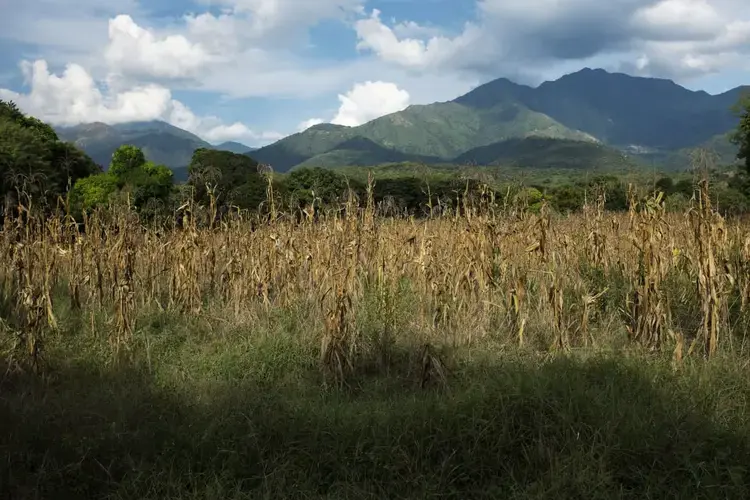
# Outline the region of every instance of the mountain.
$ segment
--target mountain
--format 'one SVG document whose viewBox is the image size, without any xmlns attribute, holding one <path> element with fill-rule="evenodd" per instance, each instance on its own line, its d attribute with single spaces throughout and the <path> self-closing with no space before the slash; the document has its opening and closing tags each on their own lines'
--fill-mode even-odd
<svg viewBox="0 0 750 500">
<path fill-rule="evenodd" d="M 214 145 L 214 149 L 227 151 L 232 152 L 236 154 L 241 154 L 250 152 L 255 150 L 256 148 L 251 147 L 241 143 L 233 141 L 227 141 L 215 146 Z"/>
<path fill-rule="evenodd" d="M 148 121 L 146 122 L 133 122 L 111 125 L 98 122 L 77 125 L 70 127 L 60 127 L 55 130 L 61 139 L 72 142 L 83 150 L 97 163 L 107 168 L 115 149 L 124 144 L 132 144 L 142 149 L 147 159 L 167 166 L 175 170 L 184 170 L 190 162 L 194 151 L 199 148 L 210 148 L 230 151 L 240 154 L 249 152 L 254 149 L 238 142 L 226 142 L 214 147 L 196 135 L 162 121 Z"/>
<path fill-rule="evenodd" d="M 472 164 L 492 166 L 499 166 L 506 165 L 537 169 L 556 168 L 581 168 L 582 165 L 604 169 L 625 169 L 637 166 L 638 162 L 619 150 L 597 143 L 564 139 L 556 139 L 541 137 L 522 138 L 510 139 L 473 149 L 455 158 L 453 162 L 459 164 Z"/>
<path fill-rule="evenodd" d="M 737 122 L 730 109 L 739 96 L 739 89 L 715 97 L 703 91 L 691 91 L 669 80 L 638 77 L 587 68 L 578 72 L 564 76 L 555 81 L 542 83 L 538 88 L 522 86 L 503 93 L 512 95 L 527 108 L 545 114 L 569 128 L 584 131 L 610 145 L 621 147 L 633 145 L 656 149 L 676 149 L 693 146 L 734 127 Z M 496 92 L 487 92 L 480 88 L 461 97 L 455 101 L 477 109 L 484 109 L 506 100 Z"/>
<path fill-rule="evenodd" d="M 546 163 L 542 155 L 553 150 L 558 153 L 575 149 L 569 141 L 553 147 L 552 143 L 536 141 L 540 138 L 579 142 L 610 147 L 606 149 L 575 146 L 585 153 L 579 166 L 588 168 L 590 161 L 617 161 L 614 148 L 650 161 L 671 159 L 672 163 L 683 161 L 685 150 L 705 144 L 712 144 L 722 151 L 723 157 L 732 157 L 733 148 L 723 136 L 736 126 L 737 118 L 730 108 L 749 87 L 740 87 L 718 95 L 686 89 L 669 80 L 638 77 L 596 69 L 585 69 L 535 87 L 526 86 L 501 78 L 480 86 L 452 101 L 409 107 L 402 111 L 384 116 L 357 127 L 320 124 L 252 152 L 251 156 L 282 172 L 299 165 L 320 165 L 339 166 L 339 162 L 377 163 L 377 155 L 368 161 L 367 150 L 373 148 L 372 143 L 388 150 L 390 156 L 399 153 L 446 162 L 454 162 L 476 157 L 494 161 L 512 162 L 517 159 L 507 151 L 524 152 L 522 158 L 529 163 Z M 362 152 L 346 142 L 356 137 L 368 140 Z M 542 143 L 546 147 L 534 151 Z"/>
<path fill-rule="evenodd" d="M 315 126 L 252 152 L 251 156 L 261 162 L 271 164 L 275 170 L 283 172 L 303 163 L 319 163 L 314 157 L 328 153 L 355 137 L 364 138 L 388 150 L 416 157 L 434 158 L 438 161 L 447 161 L 471 149 L 506 139 L 524 137 L 551 137 L 596 142 L 595 138 L 583 132 L 569 129 L 545 115 L 530 110 L 516 103 L 500 103 L 487 109 L 477 110 L 455 102 L 410 106 L 403 111 L 384 116 L 357 127 L 348 127 L 325 124 Z M 370 162 L 366 165 L 373 165 L 378 163 Z"/>
<path fill-rule="evenodd" d="M 326 167 L 332 165 L 361 166 L 367 166 L 381 164 L 407 162 L 436 163 L 442 162 L 440 158 L 406 153 L 384 147 L 367 138 L 359 136 L 347 140 L 326 152 L 312 157 L 295 166 L 295 168 L 312 167 Z"/>
</svg>

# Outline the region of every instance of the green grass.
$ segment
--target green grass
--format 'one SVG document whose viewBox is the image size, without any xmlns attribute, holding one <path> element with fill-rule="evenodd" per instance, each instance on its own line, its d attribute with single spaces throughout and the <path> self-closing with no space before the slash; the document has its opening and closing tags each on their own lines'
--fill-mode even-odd
<svg viewBox="0 0 750 500">
<path fill-rule="evenodd" d="M 215 499 L 286 498 L 380 499 L 455 498 L 655 498 L 750 498 L 750 370 L 745 360 L 727 355 L 712 362 L 695 360 L 674 373 L 668 360 L 616 351 L 553 356 L 488 345 L 448 351 L 445 358 L 451 371 L 449 387 L 420 388 L 413 349 L 404 344 L 395 351 L 390 372 L 363 370 L 351 379 L 349 389 L 324 389 L 318 365 L 315 333 L 300 311 L 278 311 L 249 327 L 228 324 L 216 313 L 197 320 L 161 312 L 140 317 L 131 347 L 114 363 L 104 324 L 97 321 L 93 333 L 85 322 L 61 313 L 62 332 L 47 339 L 48 374 L 44 379 L 15 372 L 0 371 L 0 498 Z"/>
</svg>

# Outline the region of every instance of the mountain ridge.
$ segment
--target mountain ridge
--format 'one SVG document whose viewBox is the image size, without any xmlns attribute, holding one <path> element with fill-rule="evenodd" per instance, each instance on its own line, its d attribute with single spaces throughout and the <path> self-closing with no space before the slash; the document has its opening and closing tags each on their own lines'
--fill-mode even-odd
<svg viewBox="0 0 750 500">
<path fill-rule="evenodd" d="M 477 87 L 453 100 L 424 105 L 412 105 L 401 111 L 380 117 L 357 127 L 310 129 L 287 137 L 253 152 L 251 156 L 283 172 L 300 164 L 319 163 L 315 156 L 324 155 L 346 161 L 346 155 L 334 154 L 339 145 L 355 136 L 361 136 L 392 151 L 413 155 L 437 157 L 448 163 L 479 148 L 515 139 L 542 138 L 591 142 L 629 153 L 644 151 L 653 157 L 662 157 L 709 142 L 734 128 L 737 120 L 730 108 L 750 86 L 742 86 L 714 95 L 702 90 L 690 90 L 669 79 L 633 76 L 622 73 L 611 73 L 601 69 L 585 68 L 533 87 L 516 83 L 506 78 L 498 78 Z M 727 152 L 730 147 L 728 142 L 720 147 Z"/>
<path fill-rule="evenodd" d="M 541 145 L 558 155 L 564 151 L 580 151 L 585 158 L 594 159 L 601 154 L 613 161 L 622 153 L 631 160 L 662 161 L 674 168 L 686 157 L 685 150 L 707 144 L 718 146 L 726 161 L 732 161 L 732 147 L 724 136 L 737 125 L 737 117 L 730 109 L 750 87 L 745 85 L 717 94 L 688 89 L 668 79 L 636 76 L 593 68 L 584 68 L 534 87 L 516 83 L 506 78 L 495 79 L 449 101 L 414 105 L 355 127 L 321 123 L 256 150 L 232 141 L 213 146 L 195 135 L 163 122 L 143 122 L 115 125 L 92 123 L 59 130 L 61 137 L 79 145 L 99 163 L 107 162 L 118 143 L 131 143 L 143 148 L 147 158 L 174 168 L 185 167 L 197 147 L 221 149 L 248 155 L 282 173 L 299 166 L 368 166 L 394 161 L 450 163 L 470 157 L 485 158 L 486 153 L 496 151 L 509 163 L 515 160 L 504 156 L 508 151 L 524 151 L 522 156 L 528 160 L 527 150 L 518 141 Z M 537 142 L 537 138 L 562 141 L 554 149 L 549 142 Z M 529 162 L 544 165 L 543 157 Z M 590 146 L 574 145 L 567 141 L 586 143 Z M 591 167 L 582 160 L 581 168 Z"/>
<path fill-rule="evenodd" d="M 227 141 L 218 145 L 212 145 L 195 134 L 163 121 L 156 120 L 129 122 L 109 125 L 101 122 L 84 123 L 72 126 L 55 127 L 55 129 L 61 139 L 71 142 L 82 149 L 98 164 L 106 169 L 115 150 L 123 144 L 132 144 L 142 149 L 149 160 L 169 167 L 174 170 L 184 168 L 189 164 L 194 151 L 199 148 L 205 148 L 225 150 L 240 154 L 251 152 L 255 149 L 236 141 Z"/>
</svg>

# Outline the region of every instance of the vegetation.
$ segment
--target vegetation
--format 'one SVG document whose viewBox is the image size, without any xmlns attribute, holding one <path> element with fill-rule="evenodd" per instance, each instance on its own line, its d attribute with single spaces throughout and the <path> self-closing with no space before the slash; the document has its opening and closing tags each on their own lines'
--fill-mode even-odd
<svg viewBox="0 0 750 500">
<path fill-rule="evenodd" d="M 582 170 L 592 169 L 600 159 L 610 164 L 619 154 L 612 148 L 624 149 L 633 157 L 679 169 L 689 164 L 688 149 L 703 146 L 721 151 L 724 160 L 733 160 L 736 151 L 725 136 L 737 124 L 730 108 L 738 99 L 743 89 L 738 88 L 717 96 L 688 90 L 670 81 L 608 73 L 602 70 L 586 69 L 533 88 L 500 79 L 487 83 L 452 101 L 408 108 L 355 127 L 344 127 L 327 124 L 318 125 L 250 153 L 254 158 L 271 165 L 280 173 L 299 165 L 314 166 L 378 165 L 382 163 L 407 161 L 462 164 L 466 161 L 517 163 L 529 168 L 550 163 L 552 159 Z M 561 140 L 561 147 L 550 146 L 534 153 L 539 138 Z M 597 142 L 609 148 L 593 148 Z M 512 154 L 516 148 L 520 151 L 519 157 Z M 571 148 L 574 141 L 582 144 Z"/>
<path fill-rule="evenodd" d="M 151 121 L 109 125 L 102 123 L 91 123 L 68 127 L 59 127 L 58 132 L 61 137 L 86 151 L 97 164 L 107 167 L 115 151 L 122 145 L 133 145 L 142 150 L 147 158 L 157 164 L 162 164 L 174 170 L 185 168 L 190 161 L 194 150 L 201 148 L 211 148 L 239 153 L 249 152 L 251 148 L 235 142 L 226 142 L 216 146 L 212 146 L 197 136 L 179 128 L 160 121 Z M 178 180 L 185 181 L 187 176 Z"/>
<path fill-rule="evenodd" d="M 229 142 L 213 147 L 193 134 L 162 122 L 148 122 L 113 125 L 94 123 L 58 129 L 60 136 L 86 151 L 99 164 L 107 167 L 113 153 L 120 145 L 131 144 L 141 149 L 149 160 L 176 170 L 176 181 L 187 181 L 187 167 L 196 148 L 216 149 L 245 154 L 272 167 L 275 172 L 286 172 L 296 167 L 319 167 L 374 166 L 386 163 L 418 162 L 433 165 L 444 164 L 461 165 L 467 162 L 536 168 L 563 167 L 585 171 L 600 168 L 633 168 L 643 163 L 672 171 L 683 171 L 690 162 L 690 152 L 697 147 L 716 150 L 722 164 L 734 162 L 738 148 L 728 140 L 727 133 L 735 127 L 737 120 L 730 110 L 744 89 L 738 88 L 716 96 L 686 89 L 670 81 L 608 73 L 602 70 L 583 70 L 533 88 L 500 79 L 480 86 L 453 101 L 415 106 L 356 127 L 320 124 L 252 152 L 243 145 Z"/>
<path fill-rule="evenodd" d="M 34 182 L 3 184 L 4 192 L 17 192 L 16 210 L 6 210 L 0 238 L 0 332 L 0 496 L 12 498 L 550 498 L 747 498 L 750 494 L 750 348 L 750 226 L 743 216 L 748 198 L 734 168 L 716 167 L 707 153 L 695 154 L 696 171 L 677 175 L 637 172 L 628 177 L 601 173 L 549 182 L 549 169 L 525 184 L 502 179 L 504 168 L 391 166 L 349 178 L 346 171 L 304 167 L 279 176 L 248 156 L 199 147 L 192 155 L 187 185 L 175 187 L 171 170 L 148 161 L 143 149 L 131 144 L 116 148 L 106 173 L 69 167 L 64 185 L 33 174 L 53 168 L 61 150 L 84 165 L 92 165 L 75 147 L 58 141 L 49 127 L 6 106 L 0 145 L 3 168 L 23 169 Z M 742 154 L 744 123 L 736 136 Z"/>
<path fill-rule="evenodd" d="M 740 173 L 741 185 L 740 189 L 742 189 L 746 195 L 750 195 L 750 93 L 745 95 L 743 100 L 738 103 L 738 109 L 740 113 L 740 120 L 738 125 L 731 138 L 732 142 L 739 147 L 739 151 L 736 157 L 743 162 L 743 168 Z"/>
<path fill-rule="evenodd" d="M 55 204 L 57 197 L 65 194 L 73 183 L 80 178 L 96 173 L 99 169 L 91 159 L 71 144 L 60 141 L 51 127 L 35 118 L 26 116 L 12 103 L 0 101 L 0 193 L 3 197 L 3 201 L 0 205 L 0 215 L 6 214 L 22 203 L 27 206 L 41 205 L 47 207 Z"/>
<path fill-rule="evenodd" d="M 749 481 L 750 421 L 745 410 L 750 400 L 747 341 L 748 313 L 747 224 L 723 220 L 707 203 L 696 204 L 685 214 L 667 214 L 662 197 L 631 198 L 631 213 L 609 214 L 602 196 L 574 217 L 554 216 L 543 204 L 536 214 L 477 189 L 422 220 L 388 216 L 371 198 L 343 203 L 343 211 L 306 212 L 299 222 L 280 213 L 275 219 L 242 212 L 211 228 L 211 211 L 196 204 L 193 217 L 179 230 L 151 229 L 125 208 L 93 212 L 80 229 L 61 216 L 7 224 L 0 245 L 5 258 L 0 266 L 4 366 L 0 404 L 0 447 L 5 455 L 2 488 L 12 497 L 187 498 L 425 498 L 541 498 L 553 495 L 594 498 L 747 498 Z"/>
</svg>

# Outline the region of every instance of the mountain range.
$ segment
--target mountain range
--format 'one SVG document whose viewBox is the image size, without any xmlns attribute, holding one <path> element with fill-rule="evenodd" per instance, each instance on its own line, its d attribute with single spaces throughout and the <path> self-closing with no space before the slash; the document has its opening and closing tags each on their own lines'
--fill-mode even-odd
<svg viewBox="0 0 750 500">
<path fill-rule="evenodd" d="M 433 164 L 510 164 L 529 167 L 567 166 L 571 168 L 620 167 L 646 163 L 663 165 L 668 168 L 686 168 L 691 147 L 709 147 L 717 151 L 724 162 L 732 162 L 737 153 L 726 137 L 739 120 L 731 108 L 750 87 L 739 87 L 717 95 L 687 89 L 670 80 L 639 77 L 586 68 L 533 88 L 502 78 L 486 83 L 451 101 L 409 106 L 402 111 L 386 115 L 356 127 L 320 123 L 260 149 L 243 151 L 244 145 L 231 143 L 211 147 L 194 135 L 162 122 L 116 125 L 90 124 L 59 130 L 61 136 L 76 143 L 97 161 L 109 158 L 115 147 L 125 141 L 143 148 L 148 158 L 174 168 L 187 166 L 194 148 L 213 147 L 246 154 L 280 172 L 303 166 L 370 166 L 383 163 L 418 162 Z"/>
<path fill-rule="evenodd" d="M 162 121 L 148 121 L 109 125 L 99 122 L 83 124 L 70 127 L 57 127 L 56 131 L 61 139 L 72 142 L 82 149 L 98 164 L 107 167 L 115 150 L 123 144 L 131 144 L 141 148 L 148 159 L 176 170 L 183 170 L 190 162 L 194 150 L 200 148 L 210 148 L 229 151 L 240 154 L 250 152 L 255 149 L 240 143 L 231 141 L 216 145 L 211 145 L 196 135 Z"/>
</svg>

